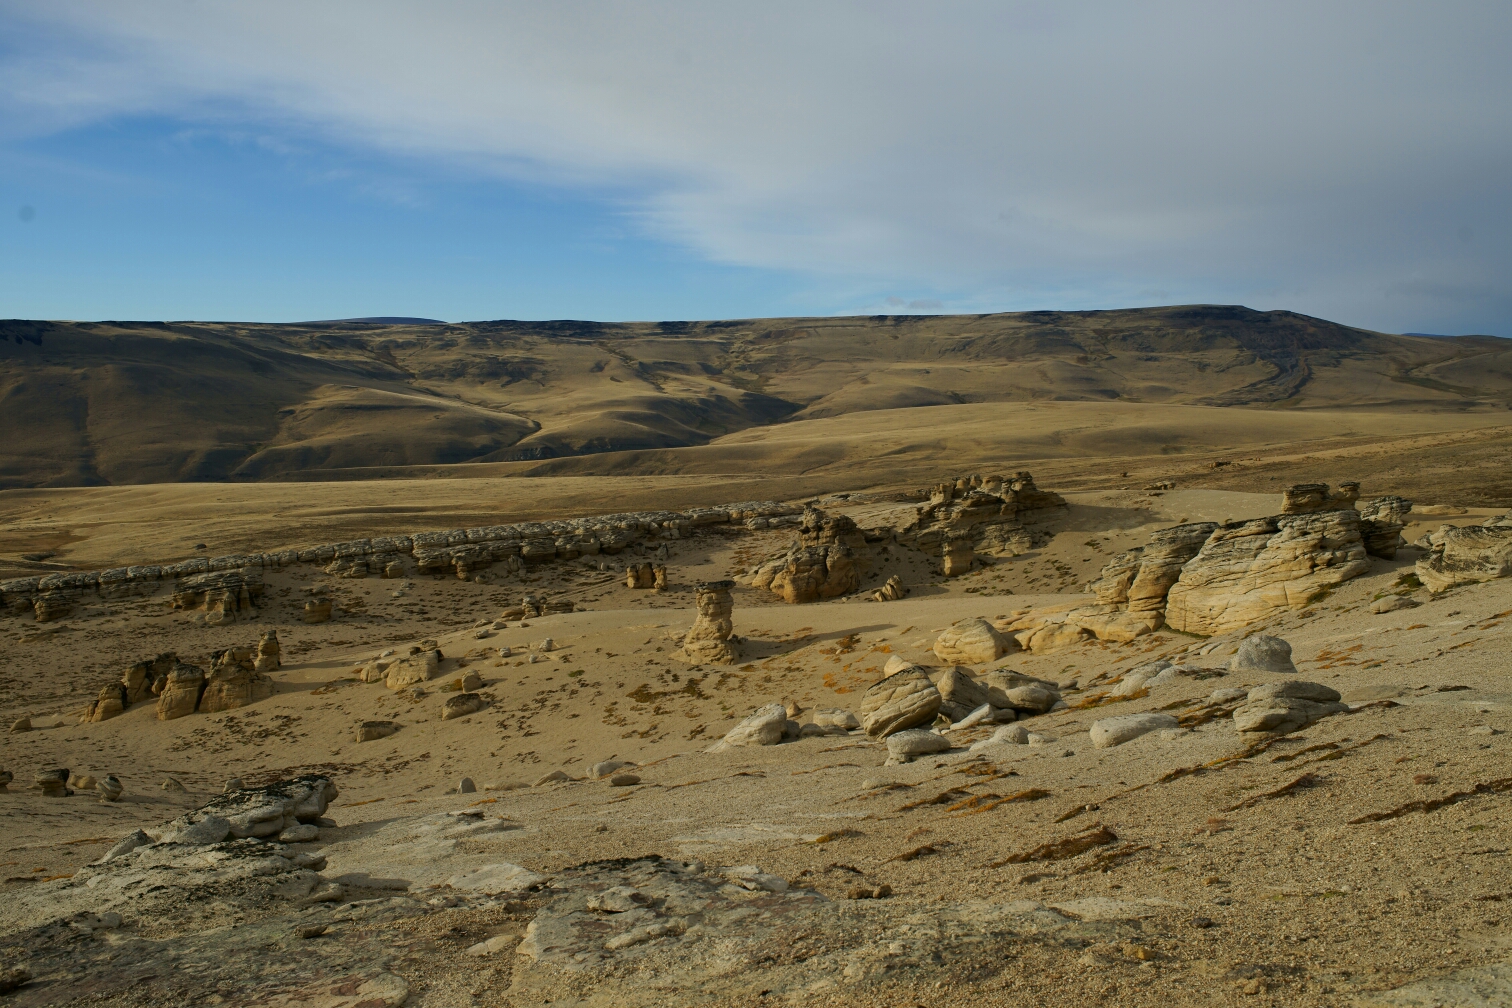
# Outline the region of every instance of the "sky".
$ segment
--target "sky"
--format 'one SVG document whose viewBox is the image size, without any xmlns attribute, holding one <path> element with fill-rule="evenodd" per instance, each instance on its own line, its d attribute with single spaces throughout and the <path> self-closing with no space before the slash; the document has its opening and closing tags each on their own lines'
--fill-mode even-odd
<svg viewBox="0 0 1512 1008">
<path fill-rule="evenodd" d="M 985 2 L 527 2 L 285 2 L 0 0 L 0 317 L 292 321 L 390 314 L 445 319 L 698 319 L 809 315 L 962 313 L 1208 303 L 1287 309 L 1382 331 L 1512 335 L 1512 6 L 1503 2 Z"/>
</svg>

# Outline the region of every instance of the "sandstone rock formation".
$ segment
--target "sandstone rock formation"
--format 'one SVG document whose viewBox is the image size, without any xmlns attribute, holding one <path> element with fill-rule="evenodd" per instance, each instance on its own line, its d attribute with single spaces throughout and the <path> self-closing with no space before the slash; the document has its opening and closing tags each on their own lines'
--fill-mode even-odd
<svg viewBox="0 0 1512 1008">
<path fill-rule="evenodd" d="M 1322 597 L 1328 590 L 1369 570 L 1357 511 L 1346 509 L 1277 516 L 1221 525 L 1212 533 L 1196 556 L 1188 561 L 1166 599 L 1165 623 L 1177 631 L 1209 635 L 1252 624 L 1282 610 L 1299 608 Z"/>
<path fill-rule="evenodd" d="M 1283 491 L 1282 514 L 1294 514 L 1313 513 L 1332 510 L 1353 509 L 1360 495 L 1360 484 L 1356 482 L 1343 482 L 1333 491 L 1328 484 L 1319 483 L 1294 485 Z"/>
<path fill-rule="evenodd" d="M 244 789 L 217 796 L 199 808 L 171 820 L 160 828 L 159 837 L 172 836 L 180 843 L 214 844 L 229 838 L 276 837 L 285 830 L 303 823 L 317 825 L 339 792 L 329 778 L 316 774 L 308 774 L 264 787 Z"/>
<path fill-rule="evenodd" d="M 426 640 L 410 648 L 406 656 L 391 663 L 386 669 L 384 681 L 386 687 L 392 691 L 428 681 L 437 675 L 443 655 L 434 641 Z"/>
<path fill-rule="evenodd" d="M 117 777 L 108 774 L 96 782 L 95 787 L 103 802 L 115 802 L 120 799 L 124 791 L 123 786 Z"/>
<path fill-rule="evenodd" d="M 302 621 L 307 624 L 317 624 L 327 622 L 332 618 L 332 601 L 327 598 L 316 598 L 306 602 L 303 609 Z"/>
<path fill-rule="evenodd" d="M 276 630 L 268 630 L 261 635 L 257 647 L 254 668 L 257 673 L 266 673 L 276 671 L 281 667 L 281 649 Z"/>
<path fill-rule="evenodd" d="M 100 722 L 121 714 L 128 706 L 126 686 L 119 682 L 107 683 L 101 688 L 97 697 L 84 716 L 84 720 L 90 722 Z"/>
<path fill-rule="evenodd" d="M 974 567 L 975 559 L 973 542 L 969 535 L 961 534 L 946 539 L 942 545 L 942 559 L 941 572 L 946 577 L 955 577 L 968 573 Z"/>
<path fill-rule="evenodd" d="M 693 663 L 730 664 L 737 660 L 737 654 L 731 642 L 733 601 L 731 595 L 734 581 L 715 581 L 698 584 L 696 592 L 697 618 L 685 637 L 682 653 L 685 658 Z"/>
<path fill-rule="evenodd" d="M 931 723 L 939 712 L 943 698 L 924 670 L 915 666 L 909 666 L 888 676 L 869 688 L 858 705 L 863 727 L 869 736 L 879 738 L 914 727 Z"/>
<path fill-rule="evenodd" d="M 1438 593 L 1457 585 L 1481 582 L 1512 575 L 1512 513 L 1484 524 L 1459 527 L 1444 526 L 1430 536 L 1429 553 L 1416 561 L 1415 573 L 1430 592 Z"/>
<path fill-rule="evenodd" d="M 906 597 L 908 593 L 908 588 L 904 586 L 899 576 L 893 574 L 882 586 L 871 593 L 870 598 L 874 601 L 895 601 Z"/>
<path fill-rule="evenodd" d="M 39 772 L 34 775 L 33 783 L 30 789 L 40 791 L 43 797 L 58 798 L 71 796 L 73 792 L 67 788 L 67 782 L 70 776 L 69 769 L 61 768 Z"/>
<path fill-rule="evenodd" d="M 201 712 L 212 713 L 239 708 L 268 698 L 274 694 L 273 678 L 258 671 L 256 667 L 256 653 L 253 648 L 237 647 L 212 653 L 212 663 L 198 707 Z"/>
<path fill-rule="evenodd" d="M 1291 658 L 1292 649 L 1289 643 L 1283 639 L 1268 635 L 1255 635 L 1245 639 L 1229 662 L 1230 671 L 1239 674 L 1260 674 L 1293 676 L 1298 673 Z"/>
<path fill-rule="evenodd" d="M 965 665 L 985 665 L 995 661 L 1009 650 L 1008 641 L 992 624 L 982 618 L 967 618 L 956 622 L 939 636 L 933 646 L 933 651 L 943 662 Z"/>
<path fill-rule="evenodd" d="M 1014 556 L 1033 547 L 1033 533 L 1023 525 L 1066 503 L 1060 496 L 1037 488 L 1030 473 L 1018 472 L 1012 477 L 974 475 L 957 477 L 930 488 L 928 503 L 917 508 L 915 520 L 899 531 L 899 540 L 925 551 L 944 555 L 946 543 L 964 538 L 971 544 L 973 551 L 995 556 Z M 957 556 L 964 558 L 965 546 L 956 545 Z"/>
<path fill-rule="evenodd" d="M 944 737 L 934 732 L 924 729 L 910 729 L 893 733 L 887 737 L 888 758 L 885 765 L 894 765 L 911 762 L 918 756 L 947 751 L 952 747 L 952 743 Z"/>
<path fill-rule="evenodd" d="M 1168 714 L 1155 712 L 1116 716 L 1094 721 L 1090 728 L 1090 736 L 1095 748 L 1105 748 L 1116 746 L 1154 731 L 1179 728 L 1178 718 Z"/>
<path fill-rule="evenodd" d="M 1147 545 L 1117 555 L 1103 569 L 1099 578 L 1087 587 L 1098 595 L 1099 607 L 1078 610 L 1070 620 L 1103 640 L 1126 641 L 1161 628 L 1168 591 L 1180 577 L 1183 566 L 1196 555 L 1217 527 L 1216 523 L 1203 522 L 1177 525 L 1154 533 Z"/>
<path fill-rule="evenodd" d="M 1322 718 L 1349 710 L 1348 706 L 1339 702 L 1340 693 L 1320 684 L 1294 680 L 1264 684 L 1249 690 L 1245 703 L 1233 711 L 1234 728 L 1241 734 L 1286 734 L 1302 729 Z"/>
<path fill-rule="evenodd" d="M 1414 503 L 1398 496 L 1387 496 L 1360 502 L 1357 508 L 1361 516 L 1361 531 L 1367 553 L 1387 559 L 1394 559 L 1398 548 L 1403 544 L 1401 531 L 1406 526 Z"/>
<path fill-rule="evenodd" d="M 163 681 L 156 705 L 156 715 L 159 720 L 168 720 L 186 716 L 196 710 L 206 682 L 203 670 L 197 666 L 177 661 Z"/>
<path fill-rule="evenodd" d="M 860 551 L 865 545 L 865 536 L 850 518 L 843 516 L 829 516 L 817 508 L 809 507 L 804 511 L 798 539 L 785 553 L 760 565 L 752 575 L 751 586 L 770 591 L 790 604 L 800 604 L 849 594 L 859 589 L 862 575 Z"/>
<path fill-rule="evenodd" d="M 707 751 L 712 753 L 738 747 L 775 745 L 783 741 L 785 725 L 788 721 L 787 709 L 783 704 L 775 703 L 761 708 L 741 721 Z"/>
<path fill-rule="evenodd" d="M 443 721 L 465 716 L 483 709 L 485 700 L 477 693 L 471 692 L 465 692 L 451 696 L 444 702 L 441 717 Z"/>
<path fill-rule="evenodd" d="M 627 588 L 638 589 L 665 590 L 667 573 L 664 565 L 656 565 L 646 562 L 627 566 L 625 570 L 625 584 Z"/>
<path fill-rule="evenodd" d="M 355 741 L 360 743 L 389 737 L 398 732 L 400 727 L 396 722 L 384 720 L 372 720 L 359 723 L 356 728 L 354 734 Z"/>
</svg>

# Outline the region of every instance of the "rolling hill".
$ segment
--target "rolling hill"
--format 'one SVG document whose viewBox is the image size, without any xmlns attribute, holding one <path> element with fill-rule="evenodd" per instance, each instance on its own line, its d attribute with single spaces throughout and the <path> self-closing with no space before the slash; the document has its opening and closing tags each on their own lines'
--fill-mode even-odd
<svg viewBox="0 0 1512 1008">
<path fill-rule="evenodd" d="M 606 453 L 639 453 L 704 445 L 753 429 L 867 412 L 985 403 L 1067 401 L 1237 407 L 1262 410 L 1503 411 L 1512 401 L 1512 343 L 1494 338 L 1401 336 L 1365 331 L 1289 312 L 1203 305 L 1109 311 L 624 323 L 571 321 L 414 324 L 388 318 L 314 323 L 0 321 L 0 408 L 8 435 L 0 457 L 0 488 L 204 481 L 308 479 L 350 470 L 559 459 Z"/>
</svg>

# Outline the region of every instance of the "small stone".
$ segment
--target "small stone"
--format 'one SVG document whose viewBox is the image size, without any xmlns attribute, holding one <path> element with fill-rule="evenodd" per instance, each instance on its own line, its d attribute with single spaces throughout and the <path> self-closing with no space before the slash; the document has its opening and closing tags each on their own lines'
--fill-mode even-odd
<svg viewBox="0 0 1512 1008">
<path fill-rule="evenodd" d="M 543 776 L 534 782 L 534 786 L 541 786 L 553 783 L 571 780 L 571 776 L 561 770 L 555 770 Z"/>
<path fill-rule="evenodd" d="M 164 780 L 160 786 L 161 790 L 172 793 L 187 793 L 187 788 L 175 778 L 169 777 Z"/>
<path fill-rule="evenodd" d="M 1173 716 L 1159 712 L 1118 716 L 1094 721 L 1089 732 L 1095 748 L 1107 748 L 1119 745 L 1153 731 L 1179 728 L 1179 721 Z"/>
<path fill-rule="evenodd" d="M 1418 607 L 1421 603 L 1407 596 L 1393 595 L 1375 600 L 1370 607 L 1371 613 L 1382 614 L 1400 610 Z"/>
<path fill-rule="evenodd" d="M 295 929 L 296 936 L 301 939 L 311 939 L 325 934 L 328 930 L 328 925 L 324 924 L 308 924 L 300 926 Z"/>
<path fill-rule="evenodd" d="M 507 935 L 499 935 L 469 947 L 464 953 L 470 956 L 479 957 L 486 956 L 519 944 L 518 937 Z"/>
<path fill-rule="evenodd" d="M 223 788 L 223 793 L 228 793 L 244 789 L 245 785 L 241 777 L 234 777 L 227 780 Z"/>
<path fill-rule="evenodd" d="M 846 898 L 854 900 L 859 899 L 878 899 L 890 896 L 893 891 L 890 885 L 885 884 L 878 886 L 856 885 L 847 890 Z"/>
<path fill-rule="evenodd" d="M 484 685 L 483 680 L 479 674 L 475 672 L 468 672 L 462 679 L 462 687 L 463 691 L 473 693 L 482 689 Z"/>
<path fill-rule="evenodd" d="M 396 733 L 401 727 L 393 721 L 379 721 L 375 720 L 361 722 L 356 727 L 354 736 L 357 743 L 376 740 L 388 737 Z"/>
<path fill-rule="evenodd" d="M 1289 643 L 1280 638 L 1267 635 L 1256 635 L 1245 639 L 1240 645 L 1237 652 L 1230 661 L 1230 672 L 1252 672 L 1287 675 L 1295 675 L 1297 671 L 1291 659 L 1292 649 Z"/>
<path fill-rule="evenodd" d="M 154 840 L 141 829 L 137 829 L 110 848 L 96 863 L 103 864 L 129 853 L 139 847 L 153 844 Z"/>
<path fill-rule="evenodd" d="M 282 843 L 298 843 L 316 841 L 319 836 L 319 828 L 311 824 L 303 823 L 286 828 L 279 833 L 278 840 Z"/>
<path fill-rule="evenodd" d="M 1502 734 L 1502 730 L 1500 730 L 1488 725 L 1471 726 L 1467 734 L 1492 736 Z"/>
<path fill-rule="evenodd" d="M 638 775 L 631 773 L 617 773 L 609 778 L 609 784 L 616 787 L 623 786 L 632 786 L 641 783 L 641 779 Z"/>
<path fill-rule="evenodd" d="M 911 762 L 916 756 L 946 751 L 951 748 L 950 740 L 934 732 L 923 729 L 909 729 L 887 736 L 888 763 L 902 763 Z"/>
<path fill-rule="evenodd" d="M 14 778 L 12 772 L 8 770 L 0 770 L 0 791 L 5 791 Z"/>
<path fill-rule="evenodd" d="M 121 798 L 124 789 L 119 779 L 112 775 L 107 775 L 96 783 L 96 790 L 102 801 L 115 802 Z"/>
<path fill-rule="evenodd" d="M 469 777 L 463 777 L 459 783 L 457 790 L 458 794 L 467 794 L 476 793 L 477 789 L 473 780 Z"/>
<path fill-rule="evenodd" d="M 1191 921 L 1191 925 L 1196 928 L 1203 929 L 1211 928 L 1215 926 L 1215 922 L 1210 918 L 1202 916 L 1196 916 Z"/>
<path fill-rule="evenodd" d="M 14 733 L 33 730 L 33 726 L 30 718 L 20 718 L 11 724 L 10 731 Z"/>
</svg>

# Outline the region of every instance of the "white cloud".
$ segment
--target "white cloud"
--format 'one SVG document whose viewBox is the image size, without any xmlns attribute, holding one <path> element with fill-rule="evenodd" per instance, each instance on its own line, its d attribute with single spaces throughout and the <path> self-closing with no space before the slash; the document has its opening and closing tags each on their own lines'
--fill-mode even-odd
<svg viewBox="0 0 1512 1008">
<path fill-rule="evenodd" d="M 1504 279 L 1512 254 L 1506 169 L 1512 149 L 1512 65 L 1503 52 L 1512 9 L 1499 3 L 1054 4 L 1050 3 L 610 3 L 182 2 L 54 3 L 0 5 L 30 44 L 0 67 L 0 101 L 12 136 L 147 112 L 240 128 L 296 147 L 304 134 L 504 176 L 622 193 L 638 225 L 719 262 L 803 271 L 836 280 L 960 292 L 948 304 L 1060 306 L 1137 303 L 1142 292 L 1169 292 L 1169 300 L 1250 300 L 1378 325 L 1508 316 Z"/>
</svg>

